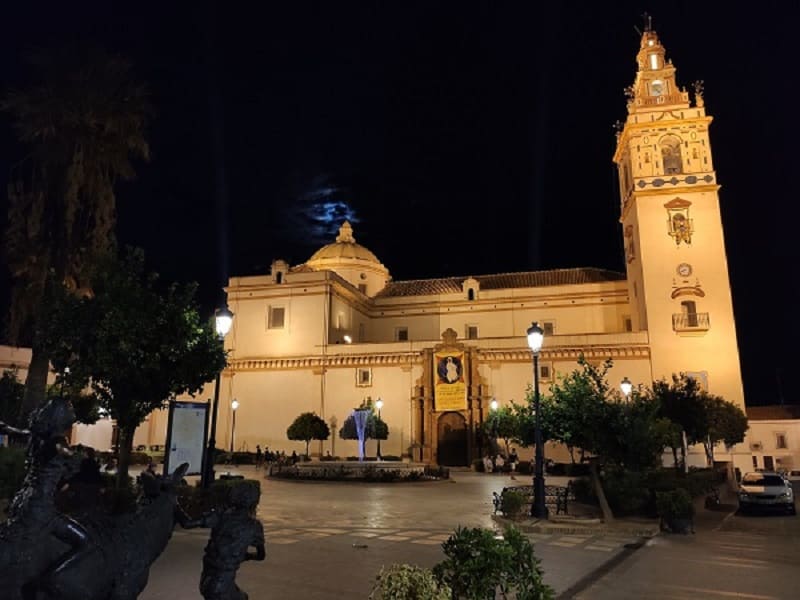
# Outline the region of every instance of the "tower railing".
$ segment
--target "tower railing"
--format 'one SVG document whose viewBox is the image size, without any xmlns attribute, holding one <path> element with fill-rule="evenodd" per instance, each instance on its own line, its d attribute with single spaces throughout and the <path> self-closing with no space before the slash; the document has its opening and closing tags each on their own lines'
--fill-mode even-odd
<svg viewBox="0 0 800 600">
<path fill-rule="evenodd" d="M 693 313 L 680 313 L 672 315 L 673 331 L 703 331 L 708 330 L 710 326 L 709 313 L 705 312 L 697 312 Z"/>
</svg>

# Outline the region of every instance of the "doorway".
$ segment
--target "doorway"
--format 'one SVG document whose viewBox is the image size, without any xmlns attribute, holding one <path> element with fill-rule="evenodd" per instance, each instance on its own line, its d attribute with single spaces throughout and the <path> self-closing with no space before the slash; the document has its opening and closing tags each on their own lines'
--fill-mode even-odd
<svg viewBox="0 0 800 600">
<path fill-rule="evenodd" d="M 466 420 L 460 412 L 445 412 L 438 418 L 438 433 L 437 464 L 445 466 L 468 466 L 468 445 Z"/>
</svg>

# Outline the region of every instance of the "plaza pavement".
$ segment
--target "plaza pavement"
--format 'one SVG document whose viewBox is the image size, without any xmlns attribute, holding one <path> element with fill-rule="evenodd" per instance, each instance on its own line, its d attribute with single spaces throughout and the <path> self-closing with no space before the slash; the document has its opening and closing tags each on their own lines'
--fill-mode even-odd
<svg viewBox="0 0 800 600">
<path fill-rule="evenodd" d="M 635 599 L 674 600 L 727 600 L 733 598 L 752 600 L 796 600 L 800 595 L 800 517 L 769 514 L 744 516 L 731 512 L 736 506 L 735 496 L 730 494 L 722 500 L 730 507 L 728 511 L 714 512 L 698 507 L 695 534 L 686 536 L 662 535 L 649 540 L 642 549 L 634 553 L 574 598 L 585 600 L 631 600 Z M 800 491 L 796 482 L 795 491 Z"/>
<path fill-rule="evenodd" d="M 264 562 L 249 562 L 242 565 L 236 582 L 254 599 L 311 600 L 335 598 L 366 599 L 382 566 L 397 563 L 409 563 L 430 567 L 443 559 L 441 545 L 458 526 L 493 528 L 491 494 L 506 486 L 528 483 L 526 477 L 454 471 L 448 481 L 393 484 L 336 482 L 305 482 L 264 479 L 261 471 L 257 476 L 262 481 L 262 496 L 257 513 L 265 528 L 267 557 Z M 561 593 L 611 561 L 630 552 L 624 546 L 637 540 L 626 532 L 574 533 L 530 533 L 536 555 L 542 562 L 546 582 Z M 166 550 L 151 569 L 149 583 L 140 600 L 197 600 L 203 550 L 208 537 L 208 530 L 183 531 L 178 528 Z M 235 469 L 251 479 L 257 475 L 251 466 Z M 565 479 L 548 477 L 548 484 L 565 484 Z"/>
</svg>

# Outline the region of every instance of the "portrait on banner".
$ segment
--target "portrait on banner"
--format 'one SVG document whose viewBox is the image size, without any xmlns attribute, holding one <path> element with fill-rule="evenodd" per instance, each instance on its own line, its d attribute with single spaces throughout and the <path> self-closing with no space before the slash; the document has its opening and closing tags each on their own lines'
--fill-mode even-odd
<svg viewBox="0 0 800 600">
<path fill-rule="evenodd" d="M 460 410 L 466 409 L 466 383 L 464 373 L 464 351 L 451 351 L 434 353 L 435 389 L 435 407 L 436 411 Z"/>
</svg>

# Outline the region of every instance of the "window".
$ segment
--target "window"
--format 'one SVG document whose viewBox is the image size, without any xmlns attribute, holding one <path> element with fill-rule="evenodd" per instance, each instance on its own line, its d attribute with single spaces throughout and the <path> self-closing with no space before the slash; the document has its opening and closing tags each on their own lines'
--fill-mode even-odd
<svg viewBox="0 0 800 600">
<path fill-rule="evenodd" d="M 474 339 L 478 339 L 478 325 L 466 325 L 466 338 L 474 340 Z"/>
<path fill-rule="evenodd" d="M 360 323 L 358 327 L 358 341 L 360 342 L 364 342 L 365 340 L 365 327 L 364 323 Z"/>
<path fill-rule="evenodd" d="M 673 135 L 667 135 L 660 142 L 661 153 L 665 174 L 678 174 L 683 173 L 681 150 L 681 139 Z"/>
<path fill-rule="evenodd" d="M 372 385 L 372 372 L 370 368 L 356 368 L 356 387 L 368 387 Z"/>
<path fill-rule="evenodd" d="M 339 329 L 343 329 L 344 327 L 344 314 L 340 312 L 338 312 L 336 318 L 336 328 Z"/>
<path fill-rule="evenodd" d="M 554 322 L 550 321 L 544 321 L 542 324 L 543 331 L 545 336 L 549 336 L 554 335 Z"/>
<path fill-rule="evenodd" d="M 626 315 L 627 316 L 623 316 L 623 327 L 625 332 L 632 332 L 632 319 L 631 317 Z"/>
<path fill-rule="evenodd" d="M 409 337 L 408 332 L 408 327 L 397 327 L 395 330 L 395 341 L 408 341 Z"/>
<path fill-rule="evenodd" d="M 474 301 L 475 299 L 475 292 L 474 288 L 470 288 L 468 291 L 468 301 Z"/>
<path fill-rule="evenodd" d="M 659 63 L 657 54 L 654 53 L 649 55 L 650 63 L 650 68 L 654 70 L 659 68 L 658 67 Z"/>
<path fill-rule="evenodd" d="M 362 294 L 367 295 L 367 284 L 361 283 L 358 284 L 358 289 Z"/>
<path fill-rule="evenodd" d="M 776 449 L 784 449 L 788 448 L 787 441 L 785 433 L 776 433 Z"/>
<path fill-rule="evenodd" d="M 283 277 L 283 273 L 279 271 L 276 275 L 276 283 L 281 285 Z"/>
<path fill-rule="evenodd" d="M 752 456 L 752 460 L 753 466 L 754 469 L 758 469 L 758 460 L 757 456 Z"/>
<path fill-rule="evenodd" d="M 268 326 L 269 329 L 280 329 L 284 328 L 285 316 L 285 307 L 269 307 Z"/>
<path fill-rule="evenodd" d="M 540 379 L 544 380 L 548 380 L 552 378 L 552 369 L 551 365 L 547 364 L 539 364 L 539 373 Z"/>
<path fill-rule="evenodd" d="M 765 456 L 763 457 L 764 465 L 764 470 L 767 471 L 774 471 L 774 461 L 772 456 Z"/>
<path fill-rule="evenodd" d="M 691 327 L 698 327 L 698 319 L 696 307 L 696 303 L 690 300 L 686 300 L 681 302 L 681 307 L 682 313 L 686 320 L 686 326 Z"/>
</svg>

